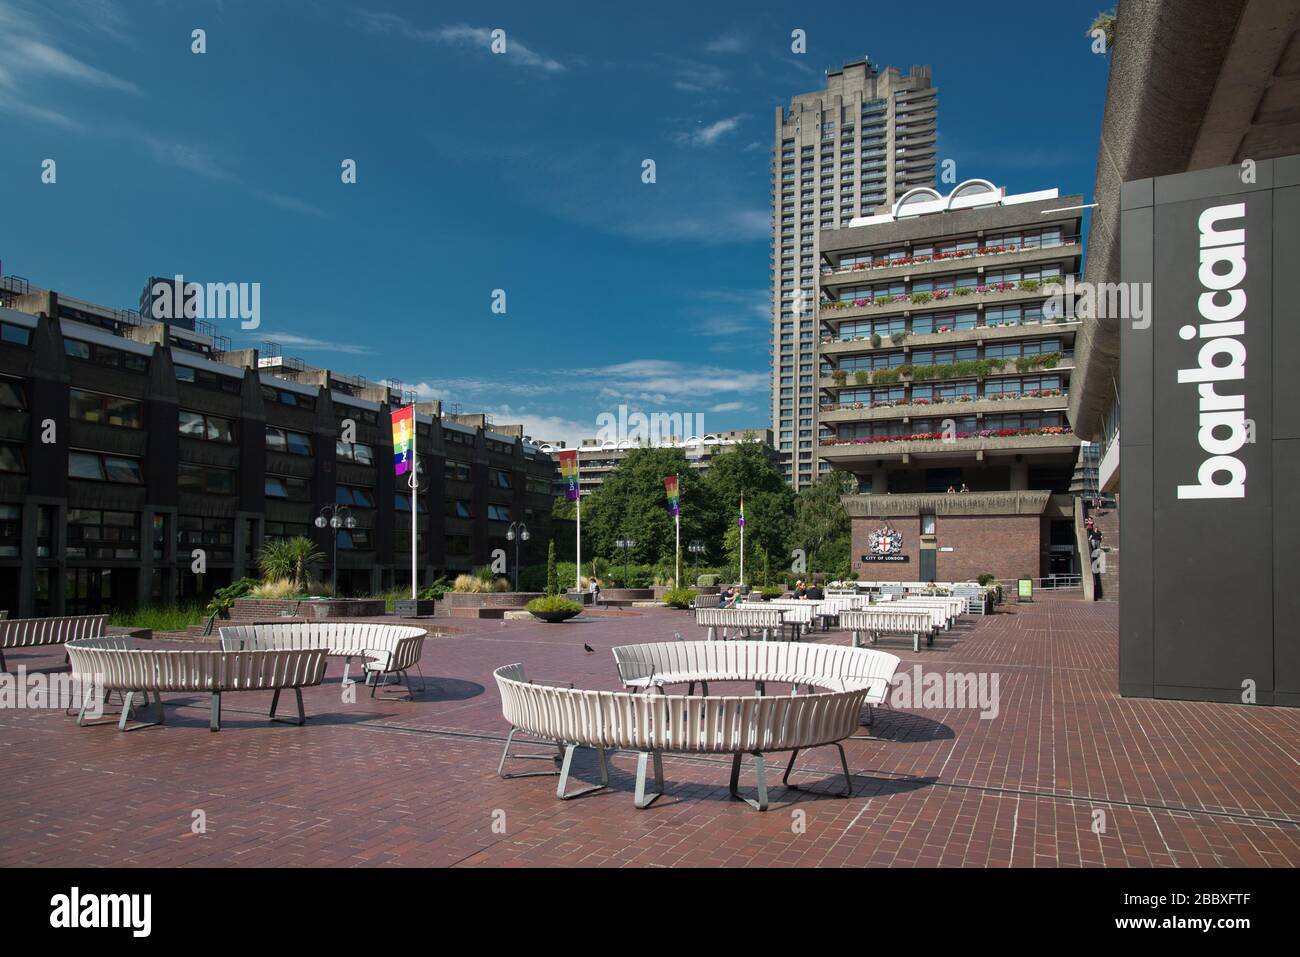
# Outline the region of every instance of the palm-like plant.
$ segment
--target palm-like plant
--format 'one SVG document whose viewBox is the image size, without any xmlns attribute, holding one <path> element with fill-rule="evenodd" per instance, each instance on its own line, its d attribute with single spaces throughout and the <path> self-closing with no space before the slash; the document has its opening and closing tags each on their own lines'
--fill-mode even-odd
<svg viewBox="0 0 1300 957">
<path fill-rule="evenodd" d="M 258 554 L 258 565 L 264 577 L 269 580 L 289 580 L 298 592 L 304 591 L 311 577 L 312 570 L 324 560 L 324 555 L 309 538 L 300 536 L 292 538 L 272 540 L 265 543 Z"/>
</svg>

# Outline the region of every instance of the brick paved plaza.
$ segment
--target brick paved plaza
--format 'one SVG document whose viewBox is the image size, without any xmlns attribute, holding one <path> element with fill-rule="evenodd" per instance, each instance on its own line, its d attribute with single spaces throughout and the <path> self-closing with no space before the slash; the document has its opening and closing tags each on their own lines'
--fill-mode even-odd
<svg viewBox="0 0 1300 957">
<path fill-rule="evenodd" d="M 1300 864 L 1300 712 L 1290 709 L 1118 698 L 1115 692 L 1116 606 L 1050 596 L 1031 605 L 1009 605 L 989 619 L 969 618 L 918 656 L 901 642 L 883 646 L 903 656 L 900 668 L 999 674 L 1000 714 L 984 721 L 976 710 L 881 710 L 870 733 L 845 743 L 856 795 L 838 799 L 833 748 L 801 757 L 797 791 L 783 788 L 770 770 L 773 806 L 763 814 L 727 797 L 728 758 L 665 758 L 668 793 L 647 811 L 633 808 L 634 754 L 613 757 L 610 790 L 565 803 L 555 799 L 555 777 L 498 779 L 496 768 L 506 730 L 490 671 L 501 664 L 522 661 L 532 677 L 573 680 L 578 687 L 617 689 L 612 645 L 701 636 L 687 613 L 656 609 L 597 613 L 561 626 L 518 621 L 458 621 L 459 633 L 426 641 L 422 664 L 429 685 L 418 701 L 341 700 L 341 664 L 332 663 L 324 686 L 306 690 L 307 727 L 267 724 L 268 694 L 228 694 L 220 734 L 208 733 L 207 696 L 170 695 L 166 726 L 121 735 L 114 727 L 79 728 L 60 711 L 0 710 L 0 865 L 98 866 L 509 865 L 1271 866 Z M 63 650 L 57 646 L 7 654 L 10 669 L 62 668 Z M 594 781 L 595 756 L 581 754 L 578 777 Z M 193 813 L 206 814 L 206 833 L 191 834 Z M 833 632 L 816 640 L 847 642 L 847 635 Z"/>
</svg>

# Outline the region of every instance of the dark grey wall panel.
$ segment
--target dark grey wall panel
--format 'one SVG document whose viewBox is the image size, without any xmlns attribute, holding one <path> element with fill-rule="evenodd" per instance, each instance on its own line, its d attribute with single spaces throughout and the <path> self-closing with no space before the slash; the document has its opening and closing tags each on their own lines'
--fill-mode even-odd
<svg viewBox="0 0 1300 957">
<path fill-rule="evenodd" d="M 1244 182 L 1236 165 L 1125 185 L 1121 206 L 1121 279 L 1127 283 L 1152 281 L 1152 323 L 1145 331 L 1122 323 L 1122 499 L 1125 542 L 1122 576 L 1120 677 L 1122 693 L 1240 701 L 1243 682 L 1253 682 L 1260 703 L 1272 703 L 1278 677 L 1286 689 L 1300 670 L 1300 628 L 1274 625 L 1296 620 L 1299 589 L 1279 577 L 1297 561 L 1295 495 L 1274 495 L 1298 487 L 1294 447 L 1281 451 L 1281 438 L 1293 438 L 1298 416 L 1296 358 L 1300 342 L 1292 282 L 1300 256 L 1297 249 L 1300 209 L 1294 186 L 1275 191 L 1273 163 L 1260 162 L 1253 182 Z M 1215 471 L 1211 479 L 1233 489 L 1205 489 L 1206 462 L 1230 465 L 1242 482 L 1228 480 L 1234 471 Z M 1206 211 L 1216 211 L 1217 223 L 1207 224 Z M 1214 320 L 1215 308 L 1230 313 Z"/>
</svg>

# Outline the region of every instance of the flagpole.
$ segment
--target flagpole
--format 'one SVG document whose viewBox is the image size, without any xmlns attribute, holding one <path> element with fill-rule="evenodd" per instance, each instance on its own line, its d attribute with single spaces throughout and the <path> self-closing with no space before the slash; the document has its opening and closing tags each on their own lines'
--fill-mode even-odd
<svg viewBox="0 0 1300 957">
<path fill-rule="evenodd" d="M 576 508 L 576 558 L 575 589 L 580 595 L 582 591 L 581 582 L 582 563 L 581 550 L 581 501 L 580 468 L 579 456 L 575 453 L 574 459 L 575 479 L 577 485 Z"/>
<path fill-rule="evenodd" d="M 743 510 L 743 495 L 741 501 L 740 547 L 740 584 L 743 588 L 745 582 L 744 569 L 744 532 L 745 528 Z"/>
<path fill-rule="evenodd" d="M 418 597 L 417 555 L 418 529 L 417 519 L 418 513 L 418 488 L 419 482 L 417 448 L 417 429 L 414 406 L 412 406 L 411 425 L 411 473 L 409 481 L 412 493 L 411 500 L 412 523 L 411 530 L 411 578 L 412 600 L 416 601 Z"/>
<path fill-rule="evenodd" d="M 681 561 L 680 548 L 680 478 L 679 474 L 676 478 L 678 489 L 678 506 L 676 510 L 675 521 L 676 545 L 676 566 L 674 587 L 681 589 L 682 585 L 680 578 L 680 565 Z"/>
</svg>

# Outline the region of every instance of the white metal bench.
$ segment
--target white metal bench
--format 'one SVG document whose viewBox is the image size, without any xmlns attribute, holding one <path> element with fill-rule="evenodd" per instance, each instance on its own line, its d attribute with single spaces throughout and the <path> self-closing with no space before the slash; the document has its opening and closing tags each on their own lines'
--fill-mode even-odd
<svg viewBox="0 0 1300 957">
<path fill-rule="evenodd" d="M 425 629 L 413 626 L 335 621 L 318 621 L 302 623 L 274 623 L 228 626 L 219 629 L 223 650 L 274 650 L 325 649 L 327 654 L 345 658 L 344 681 L 347 681 L 352 657 L 365 658 L 364 670 L 373 698 L 381 677 L 386 681 L 390 674 L 410 686 L 407 672 L 412 666 L 423 677 L 418 665 L 426 633 Z"/>
<path fill-rule="evenodd" d="M 106 633 L 109 616 L 104 615 L 81 616 L 0 620 L 0 673 L 7 670 L 3 650 L 64 643 L 74 640 L 100 636 Z"/>
<path fill-rule="evenodd" d="M 785 624 L 784 609 L 764 607 L 757 605 L 735 608 L 696 609 L 696 624 L 707 629 L 707 640 L 715 640 L 718 627 L 722 629 L 722 637 L 726 639 L 728 630 L 737 629 L 747 637 L 752 630 L 759 630 L 764 641 L 768 640 L 769 633 L 775 631 L 780 635 Z"/>
<path fill-rule="evenodd" d="M 852 793 L 852 783 L 841 741 L 855 734 L 861 712 L 876 679 L 857 681 L 852 668 L 833 668 L 831 674 L 781 672 L 783 681 L 820 687 L 842 682 L 848 685 L 841 690 L 789 696 L 699 697 L 580 690 L 529 683 L 518 663 L 494 671 L 502 699 L 503 714 L 512 728 L 560 745 L 565 755 L 556 797 L 577 797 L 566 793 L 568 774 L 576 747 L 593 747 L 600 757 L 601 783 L 580 793 L 589 793 L 608 786 L 607 750 L 622 749 L 638 751 L 635 807 L 646 808 L 664 792 L 662 753 L 732 754 L 731 795 L 762 811 L 769 805 L 763 754 L 790 751 L 792 756 L 782 780 L 786 785 L 800 750 L 833 745 L 839 750 L 846 786 L 844 797 Z M 742 755 L 754 756 L 757 796 L 751 800 L 738 791 Z M 873 663 L 886 687 L 898 658 L 889 656 Z M 763 642 L 727 643 L 742 656 L 756 656 Z M 647 765 L 653 763 L 657 792 L 646 794 Z M 780 662 L 744 657 L 758 665 L 792 665 L 791 660 Z M 843 653 L 863 655 L 868 649 L 838 649 Z M 829 659 L 809 658 L 803 661 L 812 666 Z M 863 672 L 870 668 L 862 657 Z M 736 680 L 752 680 L 752 674 Z"/>
<path fill-rule="evenodd" d="M 928 646 L 933 644 L 934 617 L 931 609 L 896 609 L 875 608 L 868 610 L 845 611 L 840 616 L 840 628 L 851 632 L 852 647 L 860 647 L 861 635 L 865 632 L 873 644 L 883 635 L 908 635 L 912 637 L 914 651 L 919 652 L 921 635 L 925 634 Z"/>
<path fill-rule="evenodd" d="M 193 649 L 169 650 L 134 647 L 130 639 L 108 636 L 67 643 L 74 677 L 103 689 L 104 694 L 116 689 L 124 694 L 118 729 L 124 731 L 165 723 L 161 692 L 194 692 L 211 694 L 210 731 L 220 731 L 221 695 L 226 692 L 268 690 L 274 692 L 269 717 L 276 721 L 290 720 L 275 717 L 281 690 L 293 689 L 297 702 L 299 726 L 305 722 L 301 688 L 321 684 L 326 666 L 325 649 L 226 651 Z M 150 691 L 156 696 L 157 720 L 137 722 L 128 728 L 134 693 L 142 693 L 146 707 Z M 85 726 L 85 708 L 83 704 L 77 723 Z"/>
</svg>

